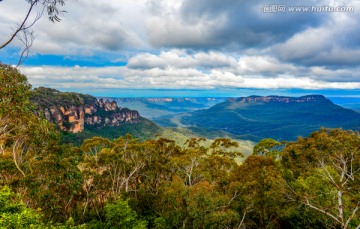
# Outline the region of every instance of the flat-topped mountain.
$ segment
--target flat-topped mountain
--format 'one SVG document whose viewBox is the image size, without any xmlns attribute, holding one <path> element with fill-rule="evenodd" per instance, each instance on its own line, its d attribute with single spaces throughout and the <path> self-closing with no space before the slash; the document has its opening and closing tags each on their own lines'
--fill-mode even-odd
<svg viewBox="0 0 360 229">
<path fill-rule="evenodd" d="M 306 95 L 308 96 L 296 97 L 275 96 L 254 96 L 235 98 L 231 98 L 226 101 L 232 102 L 247 103 L 296 103 L 317 102 L 326 102 L 330 101 L 323 96 L 321 95 Z"/>
<path fill-rule="evenodd" d="M 182 116 L 180 120 L 181 123 L 195 130 L 198 129 L 209 131 L 219 130 L 231 133 L 248 139 L 257 140 L 270 137 L 280 140 L 294 140 L 299 136 L 306 136 L 312 132 L 322 127 L 351 129 L 356 130 L 360 130 L 360 113 L 336 105 L 322 95 L 310 95 L 299 97 L 269 96 L 254 96 L 235 98 L 229 99 L 208 109 L 196 111 Z"/>
</svg>

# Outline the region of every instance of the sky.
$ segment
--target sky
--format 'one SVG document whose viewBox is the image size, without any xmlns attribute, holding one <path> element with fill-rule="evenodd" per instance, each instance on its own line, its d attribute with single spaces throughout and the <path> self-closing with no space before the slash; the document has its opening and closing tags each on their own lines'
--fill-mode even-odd
<svg viewBox="0 0 360 229">
<path fill-rule="evenodd" d="M 58 89 L 62 91 L 74 91 L 100 96 L 134 97 L 239 96 L 256 94 L 263 95 L 287 95 L 320 94 L 342 96 L 360 96 L 360 1 L 355 0 L 192 0 L 66 0 L 60 22 L 52 23 L 45 14 L 32 28 L 36 37 L 27 60 L 20 68 L 34 87 L 44 86 Z M 23 0 L 2 0 L 0 4 L 0 43 L 4 42 L 24 16 L 28 8 L 28 3 Z M 17 63 L 22 46 L 19 41 L 15 41 L 0 51 L 0 61 L 9 64 Z M 39 5 L 31 17 L 42 10 Z"/>
</svg>

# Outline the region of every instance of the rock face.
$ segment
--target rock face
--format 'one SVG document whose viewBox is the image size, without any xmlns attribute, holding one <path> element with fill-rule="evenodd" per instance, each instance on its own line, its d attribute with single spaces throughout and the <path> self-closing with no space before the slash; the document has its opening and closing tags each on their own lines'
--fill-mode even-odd
<svg viewBox="0 0 360 229">
<path fill-rule="evenodd" d="M 111 102 L 107 100 L 105 102 L 101 99 L 98 101 L 94 96 L 72 93 L 63 93 L 53 89 L 43 88 L 36 88 L 32 94 L 31 99 L 38 107 L 38 114 L 43 114 L 47 120 L 56 124 L 63 131 L 75 133 L 82 132 L 86 126 L 92 126 L 100 129 L 105 126 L 119 126 L 126 123 L 137 123 L 140 117 L 139 112 L 125 108 L 118 107 L 115 101 Z"/>
</svg>

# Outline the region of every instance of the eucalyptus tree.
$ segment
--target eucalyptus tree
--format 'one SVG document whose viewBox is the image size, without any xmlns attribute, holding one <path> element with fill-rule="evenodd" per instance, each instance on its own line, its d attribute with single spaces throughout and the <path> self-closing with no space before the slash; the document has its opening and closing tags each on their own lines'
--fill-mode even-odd
<svg viewBox="0 0 360 229">
<path fill-rule="evenodd" d="M 360 135 L 356 132 L 339 129 L 324 129 L 313 133 L 308 138 L 300 138 L 295 142 L 288 144 L 285 148 L 282 157 L 282 165 L 286 168 L 285 177 L 288 183 L 288 199 L 298 202 L 310 209 L 327 218 L 329 224 L 336 225 L 341 228 L 360 228 Z"/>
</svg>

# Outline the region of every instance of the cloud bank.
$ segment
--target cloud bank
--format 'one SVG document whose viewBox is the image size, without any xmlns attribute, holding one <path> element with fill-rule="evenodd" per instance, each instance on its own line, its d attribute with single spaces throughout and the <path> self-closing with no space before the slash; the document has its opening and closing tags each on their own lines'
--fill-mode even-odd
<svg viewBox="0 0 360 229">
<path fill-rule="evenodd" d="M 47 66 L 40 62 L 29 66 L 24 65 L 22 69 L 33 85 L 46 85 L 51 87 L 116 88 L 180 88 L 184 89 L 245 88 L 256 88 L 351 89 L 359 89 L 360 75 L 360 5 L 359 1 L 307 0 L 302 1 L 252 0 L 200 0 L 196 1 L 184 0 L 125 0 L 120 2 L 115 0 L 104 1 L 98 0 L 91 1 L 79 0 L 67 2 L 63 19 L 60 23 L 51 23 L 44 18 L 34 27 L 37 37 L 32 50 L 33 56 L 61 56 L 76 59 L 88 58 L 95 62 L 105 63 L 103 67 L 85 66 L 66 66 L 60 61 L 56 66 Z M 0 3 L 0 37 L 5 37 L 22 17 L 26 4 L 21 0 L 13 0 Z M 354 6 L 354 12 L 293 12 L 263 13 L 263 6 L 282 3 L 285 7 L 296 6 Z M 14 55 L 11 50 L 5 50 L 2 55 Z M 125 66 L 116 66 L 118 61 L 125 62 Z M 15 42 L 11 48 L 19 47 L 19 43 Z"/>
<path fill-rule="evenodd" d="M 212 52 L 188 54 L 179 50 L 172 50 L 155 55 L 146 53 L 139 54 L 130 59 L 127 66 L 115 67 L 51 67 L 47 66 L 35 67 L 22 67 L 23 73 L 27 75 L 31 83 L 35 86 L 46 86 L 50 84 L 58 88 L 84 87 L 89 88 L 121 88 L 174 89 L 205 89 L 228 88 L 248 88 L 271 89 L 287 88 L 320 89 L 356 89 L 360 87 L 360 72 L 358 67 L 355 72 L 347 69 L 336 69 L 332 70 L 321 67 L 305 67 L 292 64 L 285 64 L 270 56 L 244 56 L 237 58 L 229 57 L 223 53 Z"/>
</svg>

